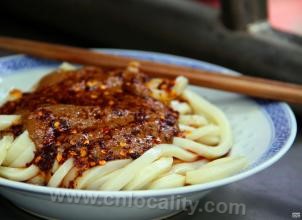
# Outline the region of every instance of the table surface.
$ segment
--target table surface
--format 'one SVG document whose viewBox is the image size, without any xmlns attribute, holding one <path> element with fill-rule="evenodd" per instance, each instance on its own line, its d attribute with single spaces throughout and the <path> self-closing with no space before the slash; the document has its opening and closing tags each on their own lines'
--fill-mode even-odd
<svg viewBox="0 0 302 220">
<path fill-rule="evenodd" d="M 302 148 L 302 135 L 299 131 L 294 144 L 291 148 L 288 153 L 272 166 L 261 172 L 246 179 L 215 190 L 200 201 L 200 207 L 204 207 L 204 204 L 209 201 L 215 204 L 223 203 L 227 205 L 232 203 L 243 204 L 246 210 L 244 215 L 240 214 L 238 215 L 218 212 L 218 211 L 209 213 L 203 212 L 195 212 L 192 216 L 187 212 L 183 212 L 171 218 L 173 220 L 180 220 L 184 218 L 193 220 L 202 219 L 215 219 L 226 218 L 231 220 L 236 219 L 244 220 L 257 219 L 293 219 L 292 212 L 301 213 L 302 219 L 302 168 L 301 164 Z M 4 198 L 0 196 L 0 207 L 1 219 L 23 219 L 27 220 L 34 219 L 39 219 L 17 208 Z M 9 53 L 0 50 L 0 56 L 4 56 Z"/>
</svg>

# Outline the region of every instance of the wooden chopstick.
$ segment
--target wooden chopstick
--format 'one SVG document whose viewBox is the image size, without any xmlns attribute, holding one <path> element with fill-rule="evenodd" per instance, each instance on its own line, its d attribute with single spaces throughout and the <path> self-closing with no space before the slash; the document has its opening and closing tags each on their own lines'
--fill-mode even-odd
<svg viewBox="0 0 302 220">
<path fill-rule="evenodd" d="M 185 67 L 146 61 L 140 61 L 142 71 L 155 77 L 161 77 L 174 78 L 180 75 L 187 77 L 191 84 L 211 88 L 238 93 L 260 98 L 284 101 L 295 103 L 302 103 L 302 86 L 300 85 L 248 76 L 235 76 L 195 69 Z M 94 52 L 90 50 L 81 48 L 60 45 L 6 37 L 0 37 L 0 48 L 12 51 L 48 59 L 71 62 L 86 65 L 93 65 L 107 67 L 124 67 L 134 59 Z"/>
</svg>

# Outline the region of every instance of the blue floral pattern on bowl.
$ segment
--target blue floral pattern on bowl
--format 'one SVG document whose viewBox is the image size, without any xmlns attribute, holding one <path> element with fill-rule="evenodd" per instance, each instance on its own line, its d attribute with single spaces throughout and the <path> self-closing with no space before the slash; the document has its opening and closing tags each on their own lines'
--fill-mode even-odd
<svg viewBox="0 0 302 220">
<path fill-rule="evenodd" d="M 255 100 L 271 121 L 274 133 L 269 148 L 253 166 L 254 166 L 274 156 L 278 152 L 280 151 L 291 135 L 291 127 L 293 126 L 289 120 L 291 112 L 286 104 L 277 102 L 273 102 L 262 100 Z M 134 51 L 111 49 L 103 49 L 102 52 L 117 55 L 126 56 L 132 58 L 178 65 L 184 66 L 192 68 L 218 72 L 236 74 L 235 72 L 223 67 L 222 67 L 205 62 L 192 59 L 152 52 Z M 28 56 L 18 55 L 16 56 L 11 56 L 0 59 L 0 76 L 12 74 L 16 71 L 26 69 L 37 68 L 43 66 L 55 67 L 60 63 L 52 61 L 35 58 Z"/>
</svg>

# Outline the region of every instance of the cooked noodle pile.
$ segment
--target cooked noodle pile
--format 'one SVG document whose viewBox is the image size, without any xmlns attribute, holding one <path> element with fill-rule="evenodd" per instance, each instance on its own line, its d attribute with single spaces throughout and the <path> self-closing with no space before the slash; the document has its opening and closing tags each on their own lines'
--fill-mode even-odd
<svg viewBox="0 0 302 220">
<path fill-rule="evenodd" d="M 239 172 L 248 164 L 244 157 L 238 157 L 226 156 L 232 147 L 232 134 L 230 125 L 224 113 L 215 106 L 188 88 L 188 80 L 183 77 L 177 77 L 173 86 L 170 90 L 165 89 L 164 79 L 152 79 L 147 84 L 154 98 L 168 104 L 171 108 L 179 113 L 178 125 L 182 135 L 173 138 L 173 144 L 159 144 L 149 149 L 136 159 L 121 159 L 108 161 L 102 165 L 95 166 L 85 171 L 79 175 L 78 170 L 74 163 L 74 158 L 69 158 L 60 165 L 56 160 L 48 176 L 32 163 L 35 156 L 36 146 L 30 138 L 27 129 L 17 137 L 6 133 L 0 141 L 0 176 L 12 180 L 53 187 L 70 187 L 71 183 L 74 188 L 92 190 L 134 190 L 170 188 L 203 183 L 227 177 Z M 0 131 L 17 124 L 20 119 L 20 115 L 0 115 Z M 131 65 L 132 71 L 137 71 L 136 65 Z"/>
</svg>

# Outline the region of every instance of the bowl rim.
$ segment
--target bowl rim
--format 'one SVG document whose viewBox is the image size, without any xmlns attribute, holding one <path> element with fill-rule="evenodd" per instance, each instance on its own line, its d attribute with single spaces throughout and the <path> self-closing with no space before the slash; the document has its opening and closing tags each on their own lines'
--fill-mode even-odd
<svg viewBox="0 0 302 220">
<path fill-rule="evenodd" d="M 290 129 L 290 135 L 279 151 L 269 159 L 247 170 L 242 171 L 242 172 L 226 178 L 206 183 L 181 187 L 168 189 L 148 190 L 126 191 L 106 191 L 86 190 L 76 189 L 56 188 L 44 186 L 39 186 L 21 182 L 14 181 L 3 178 L 0 177 L 0 188 L 5 187 L 16 190 L 38 194 L 42 195 L 59 194 L 57 195 L 64 194 L 80 196 L 83 195 L 87 196 L 110 197 L 126 197 L 130 196 L 139 197 L 159 197 L 175 195 L 182 195 L 195 192 L 208 190 L 235 182 L 253 175 L 269 167 L 281 158 L 289 149 L 292 145 L 295 139 L 297 131 L 297 123 L 293 112 L 287 103 L 277 102 L 286 112 L 291 126 Z M 179 56 L 155 52 L 134 50 L 114 49 L 96 49 L 97 51 L 101 51 L 112 54 L 116 53 L 122 55 L 133 53 L 139 55 L 148 55 L 165 57 L 185 62 L 195 62 L 215 69 L 222 73 L 238 74 L 237 72 L 221 66 L 198 60 Z M 0 61 L 22 57 L 31 58 L 24 55 L 11 55 L 9 56 L 1 57 Z"/>
</svg>

